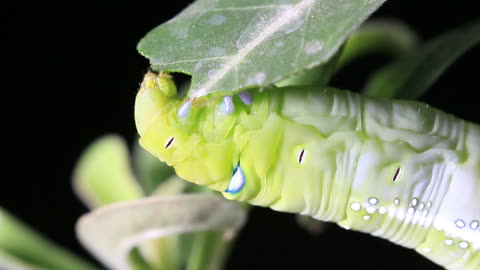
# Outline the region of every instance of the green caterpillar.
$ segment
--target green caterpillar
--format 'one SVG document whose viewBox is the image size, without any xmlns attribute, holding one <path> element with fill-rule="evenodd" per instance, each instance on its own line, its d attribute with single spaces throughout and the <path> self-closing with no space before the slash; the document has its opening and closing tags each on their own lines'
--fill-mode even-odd
<svg viewBox="0 0 480 270">
<path fill-rule="evenodd" d="M 413 248 L 434 262 L 448 269 L 480 269 L 480 195 L 480 167 L 480 126 L 460 119 L 418 102 L 368 98 L 355 93 L 324 87 L 290 87 L 240 93 L 232 97 L 204 97 L 192 100 L 179 98 L 174 83 L 167 74 L 147 73 L 136 99 L 135 116 L 141 146 L 174 168 L 179 176 L 196 184 L 205 185 L 222 192 L 226 198 L 269 207 L 279 211 L 299 213 L 325 221 L 336 222 L 342 227 L 372 234 L 409 248 Z"/>
</svg>

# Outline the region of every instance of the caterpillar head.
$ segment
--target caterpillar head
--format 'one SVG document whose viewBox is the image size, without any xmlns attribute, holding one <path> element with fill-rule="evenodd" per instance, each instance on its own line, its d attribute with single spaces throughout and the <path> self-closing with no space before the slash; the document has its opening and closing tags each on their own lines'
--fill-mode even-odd
<svg viewBox="0 0 480 270">
<path fill-rule="evenodd" d="M 232 138 L 227 135 L 234 124 L 235 117 L 215 117 L 214 107 L 210 106 L 203 108 L 193 101 L 188 99 L 183 100 L 177 96 L 177 91 L 174 83 L 169 75 L 164 73 L 157 74 L 150 72 L 145 77 L 135 101 L 135 120 L 140 139 L 141 146 L 158 158 L 174 168 L 179 176 L 191 182 L 202 185 L 207 185 L 214 189 L 221 191 L 225 190 L 238 161 L 234 156 Z M 209 103 L 215 103 L 219 99 L 210 99 Z"/>
<path fill-rule="evenodd" d="M 140 88 L 137 94 L 135 104 L 135 117 L 136 127 L 141 137 L 158 117 L 165 118 L 165 115 L 161 114 L 169 107 L 170 102 L 176 100 L 177 91 L 176 87 L 171 78 L 170 75 L 164 73 L 156 74 L 152 72 L 148 72 L 145 76 Z"/>
</svg>

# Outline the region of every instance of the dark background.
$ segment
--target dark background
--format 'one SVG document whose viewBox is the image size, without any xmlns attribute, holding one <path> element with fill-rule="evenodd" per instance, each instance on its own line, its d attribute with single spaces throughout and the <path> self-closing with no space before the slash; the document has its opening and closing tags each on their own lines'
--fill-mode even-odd
<svg viewBox="0 0 480 270">
<path fill-rule="evenodd" d="M 76 219 L 87 210 L 75 197 L 70 186 L 70 175 L 77 158 L 83 149 L 96 138 L 107 133 L 119 133 L 133 143 L 136 133 L 133 117 L 133 102 L 139 84 L 148 67 L 148 62 L 136 52 L 136 44 L 149 30 L 172 17 L 188 5 L 189 1 L 160 1 L 78 1 L 64 6 L 44 4 L 38 11 L 45 26 L 31 28 L 38 36 L 37 42 L 47 45 L 39 53 L 42 57 L 41 64 L 34 71 L 40 79 L 22 95 L 28 95 L 30 114 L 27 123 L 16 123 L 6 133 L 22 141 L 21 150 L 15 147 L 8 154 L 7 167 L 15 170 L 14 179 L 4 179 L 0 194 L 0 204 L 55 241 L 85 256 L 89 256 L 76 240 L 73 229 Z M 234 249 L 225 269 L 291 269 L 292 265 L 297 269 L 321 269 L 323 264 L 335 265 L 335 269 L 348 269 L 352 266 L 373 269 L 442 269 L 410 250 L 396 246 L 387 241 L 364 234 L 341 229 L 331 224 L 322 235 L 313 237 L 297 226 L 292 215 L 280 213 L 267 209 L 255 208 Z M 393 17 L 403 20 L 415 28 L 423 39 L 427 39 L 479 16 L 478 9 L 471 5 L 472 1 L 410 1 L 390 0 L 373 17 Z M 478 73 L 479 51 L 476 47 L 449 69 L 422 100 L 465 119 L 480 122 L 478 107 Z M 359 90 L 369 69 L 375 68 L 387 60 L 380 56 L 368 59 L 361 59 L 342 71 L 334 80 L 334 86 Z M 29 63 L 22 62 L 23 70 L 31 70 Z"/>
</svg>

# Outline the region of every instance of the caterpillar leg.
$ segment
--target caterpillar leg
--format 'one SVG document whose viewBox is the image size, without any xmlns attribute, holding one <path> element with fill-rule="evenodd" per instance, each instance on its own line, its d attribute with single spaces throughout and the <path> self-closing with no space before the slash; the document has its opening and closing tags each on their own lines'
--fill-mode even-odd
<svg viewBox="0 0 480 270">
<path fill-rule="evenodd" d="M 182 106 L 178 109 L 177 113 L 177 116 L 180 118 L 185 118 L 188 114 L 192 105 L 192 102 L 193 101 L 189 100 L 182 104 Z"/>
<path fill-rule="evenodd" d="M 221 106 L 222 110 L 227 114 L 229 114 L 233 113 L 234 109 L 234 106 L 232 96 L 225 96 L 220 106 Z"/>
<path fill-rule="evenodd" d="M 243 91 L 238 94 L 239 97 L 242 101 L 244 103 L 247 105 L 251 105 L 253 102 L 253 97 L 251 93 L 247 90 Z"/>
</svg>

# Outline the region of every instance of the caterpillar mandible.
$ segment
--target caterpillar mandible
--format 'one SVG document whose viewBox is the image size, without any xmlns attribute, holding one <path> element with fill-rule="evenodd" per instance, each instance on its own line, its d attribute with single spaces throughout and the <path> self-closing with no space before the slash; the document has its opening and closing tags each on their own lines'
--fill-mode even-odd
<svg viewBox="0 0 480 270">
<path fill-rule="evenodd" d="M 167 74 L 147 73 L 137 95 L 135 107 L 135 119 L 142 147 L 174 168 L 179 176 L 187 180 L 222 192 L 226 198 L 272 208 L 278 211 L 300 213 L 320 220 L 334 222 L 345 228 L 357 230 L 387 239 L 397 244 L 414 249 L 434 262 L 448 269 L 480 270 L 480 195 L 480 163 L 480 125 L 460 119 L 419 102 L 370 98 L 351 92 L 325 87 L 289 87 L 246 92 L 226 97 L 203 97 L 208 103 L 178 98 L 174 83 Z"/>
</svg>

